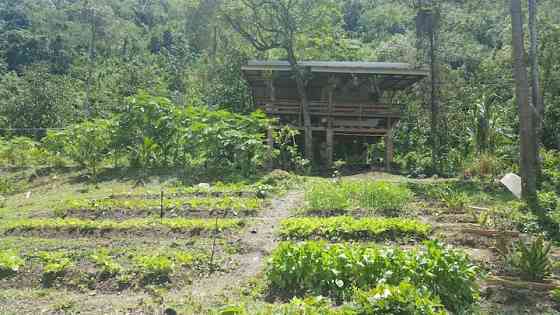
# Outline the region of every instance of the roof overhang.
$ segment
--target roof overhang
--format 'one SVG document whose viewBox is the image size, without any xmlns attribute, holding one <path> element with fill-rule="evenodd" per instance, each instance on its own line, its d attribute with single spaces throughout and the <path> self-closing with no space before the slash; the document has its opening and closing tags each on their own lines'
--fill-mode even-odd
<svg viewBox="0 0 560 315">
<path fill-rule="evenodd" d="M 371 62 L 350 62 L 312 61 L 299 62 L 300 66 L 308 68 L 311 72 L 322 73 L 336 73 L 359 74 L 376 74 L 390 76 L 404 76 L 425 77 L 429 76 L 429 69 L 425 67 L 418 68 L 406 63 Z M 255 60 L 249 61 L 247 65 L 242 67 L 242 71 L 291 71 L 291 65 L 286 61 L 260 61 Z"/>
</svg>

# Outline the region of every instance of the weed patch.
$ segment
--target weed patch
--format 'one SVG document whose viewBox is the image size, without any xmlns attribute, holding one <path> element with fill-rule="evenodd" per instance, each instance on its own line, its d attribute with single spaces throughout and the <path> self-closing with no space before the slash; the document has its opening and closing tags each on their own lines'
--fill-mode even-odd
<svg viewBox="0 0 560 315">
<path fill-rule="evenodd" d="M 305 195 L 306 209 L 311 211 L 324 210 L 340 210 L 363 209 L 367 210 L 378 211 L 389 214 L 393 214 L 402 210 L 407 203 L 411 200 L 412 196 L 411 192 L 403 185 L 385 182 L 373 181 L 350 181 L 330 182 L 324 181 L 317 183 L 311 184 L 306 191 Z"/>
</svg>

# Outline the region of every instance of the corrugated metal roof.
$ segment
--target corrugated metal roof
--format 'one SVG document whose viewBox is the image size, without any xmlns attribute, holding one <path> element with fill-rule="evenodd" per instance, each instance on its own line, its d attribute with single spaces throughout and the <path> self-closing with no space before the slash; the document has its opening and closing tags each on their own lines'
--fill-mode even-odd
<svg viewBox="0 0 560 315">
<path fill-rule="evenodd" d="M 354 73 L 365 73 L 376 74 L 399 75 L 428 76 L 430 71 L 426 68 L 416 68 L 409 64 L 405 63 L 373 62 L 361 62 L 339 61 L 303 61 L 298 64 L 304 67 L 310 67 L 312 72 Z M 279 71 L 291 71 L 290 65 L 287 61 L 277 60 L 269 61 L 253 60 L 241 68 L 246 71 L 262 71 L 266 70 Z"/>
</svg>

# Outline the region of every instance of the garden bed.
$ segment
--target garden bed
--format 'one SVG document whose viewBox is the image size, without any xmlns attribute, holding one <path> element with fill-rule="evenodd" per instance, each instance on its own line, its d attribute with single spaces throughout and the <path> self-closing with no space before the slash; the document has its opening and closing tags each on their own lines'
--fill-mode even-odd
<svg viewBox="0 0 560 315">
<path fill-rule="evenodd" d="M 224 217 L 253 216 L 266 206 L 266 202 L 261 199 L 255 198 L 225 197 L 221 198 L 207 197 L 202 198 L 182 199 L 113 199 L 69 200 L 58 206 L 54 211 L 54 215 L 61 218 L 72 217 L 86 219 L 110 218 L 119 219 L 153 217 L 164 217 L 203 218 Z"/>
<path fill-rule="evenodd" d="M 280 235 L 286 239 L 316 239 L 339 240 L 375 240 L 380 241 L 384 240 L 401 241 L 405 241 L 424 239 L 428 237 L 431 231 L 431 226 L 415 220 L 396 218 L 362 218 L 358 219 L 345 216 L 340 217 L 318 218 L 292 218 L 284 220 L 280 228 Z"/>
<path fill-rule="evenodd" d="M 216 220 L 206 219 L 184 219 L 180 218 L 170 219 L 133 219 L 121 221 L 109 220 L 60 219 L 25 219 L 11 220 L 0 222 L 0 233 L 4 235 L 19 235 L 46 236 L 52 237 L 69 235 L 100 236 L 123 234 L 150 235 L 167 235 L 174 234 L 188 236 L 209 234 L 213 233 L 217 228 L 219 232 L 238 230 L 244 227 L 246 223 L 244 220 L 232 219 L 217 219 L 217 227 L 216 224 Z"/>
<path fill-rule="evenodd" d="M 211 263 L 209 251 L 197 250 L 188 250 L 165 247 L 154 248 L 148 251 L 132 247 L 124 250 L 116 248 L 110 250 L 101 248 L 78 251 L 61 250 L 39 251 L 22 255 L 13 252 L 0 251 L 0 267 L 0 289 L 61 288 L 79 291 L 88 290 L 94 290 L 107 293 L 131 289 L 142 289 L 148 285 L 181 287 L 190 284 L 192 280 L 210 272 L 210 270 L 227 272 L 233 263 L 228 254 L 218 247 Z M 11 265 L 12 270 L 6 264 L 6 254 L 14 256 L 17 263 Z"/>
</svg>

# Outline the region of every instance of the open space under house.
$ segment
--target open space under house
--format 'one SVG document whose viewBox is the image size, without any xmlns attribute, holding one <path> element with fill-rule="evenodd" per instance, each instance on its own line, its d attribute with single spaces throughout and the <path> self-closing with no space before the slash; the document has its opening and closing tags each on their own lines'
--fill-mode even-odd
<svg viewBox="0 0 560 315">
<path fill-rule="evenodd" d="M 333 161 L 343 156 L 336 156 L 347 151 L 364 153 L 363 144 L 373 142 L 382 138 L 385 143 L 385 168 L 390 171 L 393 158 L 393 148 L 392 131 L 399 121 L 403 104 L 396 103 L 395 96 L 396 92 L 405 90 L 429 75 L 429 70 L 424 68 L 416 68 L 409 64 L 401 63 L 373 62 L 325 62 L 309 61 L 300 63 L 310 77 L 307 84 L 307 93 L 314 147 L 314 157 L 320 157 L 321 164 L 332 165 Z M 245 76 L 251 87 L 255 104 L 268 115 L 277 119 L 276 129 L 286 125 L 304 131 L 303 112 L 304 108 L 300 98 L 290 64 L 286 61 L 250 61 L 243 69 Z M 268 133 L 269 142 L 272 146 L 272 132 Z"/>
</svg>

